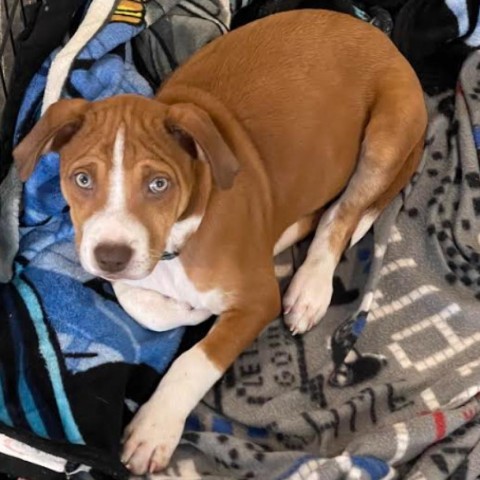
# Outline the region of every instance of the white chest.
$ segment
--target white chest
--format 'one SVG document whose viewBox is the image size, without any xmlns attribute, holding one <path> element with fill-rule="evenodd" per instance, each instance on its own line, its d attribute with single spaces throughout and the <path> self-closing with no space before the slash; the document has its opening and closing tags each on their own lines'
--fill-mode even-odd
<svg viewBox="0 0 480 480">
<path fill-rule="evenodd" d="M 205 309 L 214 314 L 219 314 L 224 310 L 225 302 L 225 295 L 221 290 L 217 289 L 204 292 L 199 292 L 187 275 L 182 264 L 178 258 L 159 262 L 150 275 L 140 280 L 125 280 L 123 282 L 132 286 L 157 291 L 167 297 L 183 302 L 187 303 L 196 309 Z"/>
</svg>

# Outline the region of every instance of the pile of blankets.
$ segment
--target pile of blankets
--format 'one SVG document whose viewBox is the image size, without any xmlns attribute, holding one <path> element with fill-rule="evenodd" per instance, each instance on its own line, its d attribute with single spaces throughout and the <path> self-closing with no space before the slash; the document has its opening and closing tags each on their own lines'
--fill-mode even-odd
<svg viewBox="0 0 480 480">
<path fill-rule="evenodd" d="M 22 36 L 12 79 L 13 92 L 4 111 L 0 134 L 0 268 L 0 347 L 0 473 L 34 479 L 128 478 L 128 473 L 119 462 L 120 435 L 136 408 L 148 398 L 172 360 L 204 334 L 211 324 L 158 334 L 142 329 L 118 306 L 109 284 L 86 274 L 78 264 L 67 207 L 59 189 L 57 154 L 45 154 L 31 178 L 22 189 L 11 166 L 11 148 L 26 134 L 45 109 L 59 98 L 80 97 L 94 100 L 125 92 L 150 96 L 168 74 L 204 44 L 234 28 L 265 15 L 296 8 L 329 8 L 356 16 L 389 34 L 417 71 L 426 92 L 430 121 L 423 160 L 409 187 L 387 209 L 364 240 L 345 254 L 335 275 L 333 304 L 322 323 L 303 337 L 292 337 L 280 318 L 274 321 L 207 395 L 188 420 L 182 441 L 164 478 L 333 480 L 348 479 L 475 479 L 480 472 L 480 327 L 477 313 L 480 300 L 480 8 L 474 0 L 384 0 L 357 2 L 346 0 L 260 0 L 224 3 L 219 0 L 99 0 L 66 2 L 51 0 L 31 7 L 31 23 Z M 277 258 L 280 285 L 283 290 L 308 249 L 308 239 Z"/>
</svg>

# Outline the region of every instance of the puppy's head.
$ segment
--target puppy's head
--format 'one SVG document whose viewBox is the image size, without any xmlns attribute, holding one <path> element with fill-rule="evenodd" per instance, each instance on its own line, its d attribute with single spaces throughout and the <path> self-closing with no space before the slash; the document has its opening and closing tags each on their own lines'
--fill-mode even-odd
<svg viewBox="0 0 480 480">
<path fill-rule="evenodd" d="M 35 126 L 13 152 L 20 178 L 24 181 L 31 175 L 40 156 L 49 150 L 58 151 L 61 157 L 60 175 L 62 192 L 69 206 L 82 265 L 88 272 L 109 279 L 138 279 L 149 274 L 163 253 L 173 224 L 190 208 L 198 178 L 207 176 L 210 169 L 214 185 L 221 190 L 230 188 L 238 168 L 237 160 L 208 114 L 193 104 L 177 104 L 168 106 L 154 100 L 133 96 L 118 96 L 107 100 L 91 103 L 84 100 L 62 100 L 51 106 Z"/>
</svg>

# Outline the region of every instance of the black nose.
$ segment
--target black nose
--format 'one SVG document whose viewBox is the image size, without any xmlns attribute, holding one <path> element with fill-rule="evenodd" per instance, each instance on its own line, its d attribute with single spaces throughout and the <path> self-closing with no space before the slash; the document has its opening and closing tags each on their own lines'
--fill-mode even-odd
<svg viewBox="0 0 480 480">
<path fill-rule="evenodd" d="M 121 244 L 105 243 L 97 246 L 94 251 L 94 255 L 98 265 L 104 271 L 111 273 L 116 273 L 123 270 L 131 259 L 133 252 L 129 246 Z"/>
</svg>

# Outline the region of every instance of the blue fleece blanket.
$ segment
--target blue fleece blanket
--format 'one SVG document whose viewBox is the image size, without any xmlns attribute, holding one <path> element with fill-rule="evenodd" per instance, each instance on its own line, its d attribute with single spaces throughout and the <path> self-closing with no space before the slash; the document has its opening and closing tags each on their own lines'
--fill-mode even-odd
<svg viewBox="0 0 480 480">
<path fill-rule="evenodd" d="M 0 370 L 0 420 L 8 425 L 21 426 L 40 436 L 77 443 L 85 442 L 69 397 L 73 393 L 67 391 L 65 376 L 88 371 L 111 363 L 146 364 L 161 374 L 172 359 L 180 343 L 183 329 L 161 333 L 150 332 L 141 327 L 118 306 L 109 284 L 88 275 L 80 266 L 73 242 L 74 234 L 67 206 L 60 190 L 58 153 L 51 152 L 43 156 L 24 189 L 20 250 L 15 263 L 15 276 L 11 284 L 0 287 L 0 305 L 6 310 L 1 317 L 9 320 L 1 326 L 2 337 L 12 339 L 9 349 L 14 349 L 14 362 L 5 362 Z M 145 13 L 138 1 L 139 10 L 129 17 L 119 6 L 108 24 L 87 42 L 71 66 L 67 81 L 62 90 L 62 97 L 79 97 L 93 101 L 119 94 L 133 93 L 151 97 L 154 93 L 147 81 L 137 72 L 131 57 L 130 40 L 146 28 L 141 16 Z M 39 118 L 49 70 L 59 49 L 46 60 L 28 88 L 18 119 L 16 138 L 17 143 Z M 36 363 L 42 371 L 37 375 L 31 365 Z M 17 383 L 18 388 L 11 388 L 12 382 Z"/>
</svg>

